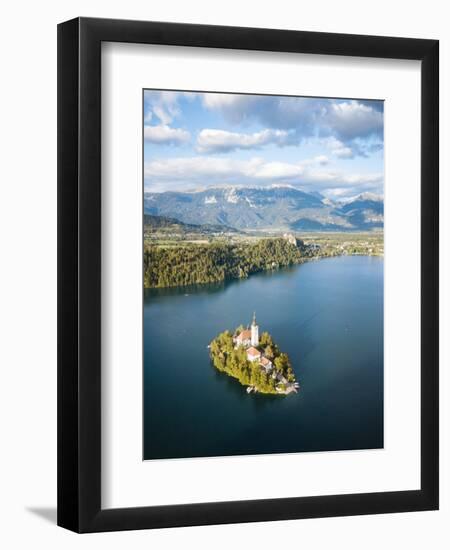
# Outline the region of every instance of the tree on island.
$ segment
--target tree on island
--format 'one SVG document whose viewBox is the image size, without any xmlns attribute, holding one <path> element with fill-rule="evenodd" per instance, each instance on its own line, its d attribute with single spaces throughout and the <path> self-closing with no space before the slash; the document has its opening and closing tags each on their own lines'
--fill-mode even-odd
<svg viewBox="0 0 450 550">
<path fill-rule="evenodd" d="M 274 352 L 274 350 L 272 346 L 269 345 L 264 348 L 264 355 L 269 359 L 272 361 L 275 357 Z"/>
<path fill-rule="evenodd" d="M 209 348 L 213 366 L 218 370 L 238 380 L 242 385 L 247 386 L 253 391 L 268 394 L 283 394 L 297 391 L 298 385 L 295 381 L 295 376 L 288 355 L 281 352 L 269 333 L 263 332 L 256 348 L 261 354 L 260 358 L 253 361 L 249 360 L 247 351 L 245 347 L 236 343 L 236 337 L 246 328 L 241 325 L 232 333 L 227 330 L 219 334 L 210 344 Z M 261 362 L 264 358 L 266 367 Z"/>
</svg>

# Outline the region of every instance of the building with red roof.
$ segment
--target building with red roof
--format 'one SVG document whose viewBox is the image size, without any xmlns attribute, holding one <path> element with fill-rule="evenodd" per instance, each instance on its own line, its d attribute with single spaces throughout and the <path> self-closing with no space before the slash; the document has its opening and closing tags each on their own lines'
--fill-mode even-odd
<svg viewBox="0 0 450 550">
<path fill-rule="evenodd" d="M 249 361 L 255 361 L 261 358 L 261 353 L 259 350 L 252 346 L 247 349 L 247 357 Z"/>
</svg>

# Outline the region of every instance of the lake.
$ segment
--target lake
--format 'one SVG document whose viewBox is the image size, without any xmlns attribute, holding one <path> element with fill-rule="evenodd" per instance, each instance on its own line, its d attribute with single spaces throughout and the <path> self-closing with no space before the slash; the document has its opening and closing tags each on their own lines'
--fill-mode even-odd
<svg viewBox="0 0 450 550">
<path fill-rule="evenodd" d="M 151 459 L 379 448 L 383 448 L 383 258 L 364 256 L 344 256 L 309 262 L 290 268 L 253 275 L 246 279 L 221 284 L 165 289 L 146 289 L 144 295 L 144 459 Z M 208 344 L 220 332 L 250 323 L 255 310 L 260 333 L 267 330 L 283 352 L 288 353 L 300 387 L 299 393 L 286 396 L 249 395 L 238 381 L 214 369 L 209 359 Z"/>
</svg>

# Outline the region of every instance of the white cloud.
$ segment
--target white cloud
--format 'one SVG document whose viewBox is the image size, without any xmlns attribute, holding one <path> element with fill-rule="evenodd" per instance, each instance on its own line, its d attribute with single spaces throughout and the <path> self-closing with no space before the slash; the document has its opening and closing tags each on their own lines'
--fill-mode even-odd
<svg viewBox="0 0 450 550">
<path fill-rule="evenodd" d="M 197 138 L 197 151 L 204 153 L 230 152 L 239 149 L 255 149 L 270 144 L 274 144 L 280 147 L 293 144 L 298 142 L 293 133 L 285 130 L 271 129 L 265 129 L 261 131 L 249 134 L 241 133 L 237 133 L 215 129 L 202 129 Z"/>
<path fill-rule="evenodd" d="M 144 173 L 146 178 L 150 178 L 172 180 L 184 179 L 197 180 L 200 178 L 213 176 L 216 177 L 221 175 L 227 177 L 237 173 L 240 171 L 232 169 L 235 162 L 229 159 L 221 159 L 210 157 L 190 157 L 188 158 L 173 158 L 158 160 L 153 160 L 145 164 Z"/>
<path fill-rule="evenodd" d="M 383 149 L 383 106 L 381 102 L 357 100 L 345 100 L 228 94 L 168 92 L 149 91 L 144 94 L 145 138 L 148 142 L 173 145 L 181 145 L 191 142 L 185 158 L 174 158 L 162 150 L 161 154 L 168 157 L 149 160 L 145 165 L 145 187 L 154 191 L 205 189 L 214 186 L 290 185 L 312 191 L 317 190 L 329 197 L 346 197 L 365 191 L 382 192 L 383 185 L 382 162 L 379 173 L 364 173 L 364 165 L 361 161 L 341 163 L 336 160 L 371 156 Z M 295 148 L 284 151 L 282 155 L 269 154 L 269 158 L 244 158 L 245 153 L 232 154 L 237 151 L 251 151 L 274 145 L 278 147 L 306 144 L 305 151 L 312 150 L 311 158 L 299 160 Z M 193 116 L 186 103 L 196 101 L 196 109 L 202 109 L 206 122 L 196 138 L 190 125 Z M 215 111 L 212 119 L 208 117 L 207 111 Z M 228 126 L 220 125 L 221 116 Z"/>
<path fill-rule="evenodd" d="M 178 128 L 172 128 L 166 125 L 158 125 L 156 126 L 145 126 L 144 131 L 144 137 L 145 141 L 158 144 L 180 145 L 189 141 L 191 136 L 188 131 Z"/>
<path fill-rule="evenodd" d="M 365 184 L 378 183 L 380 180 L 380 174 L 376 173 L 372 173 L 364 174 L 352 173 L 354 174 L 349 174 L 343 177 L 343 181 L 352 185 Z"/>
<path fill-rule="evenodd" d="M 298 143 L 303 139 L 320 135 L 334 138 L 342 143 L 342 147 L 335 150 L 335 156 L 342 158 L 350 158 L 356 155 L 365 156 L 372 151 L 363 147 L 352 147 L 354 140 L 365 140 L 376 137 L 382 143 L 383 123 L 383 108 L 381 102 L 375 102 L 352 100 L 346 101 L 322 98 L 309 98 L 295 97 L 219 94 L 202 94 L 202 103 L 207 109 L 219 111 L 228 122 L 234 124 L 247 124 L 251 122 L 256 122 L 267 128 L 287 130 L 295 133 Z"/>
<path fill-rule="evenodd" d="M 277 162 L 269 162 L 259 157 L 255 157 L 248 160 L 242 160 L 220 157 L 188 157 L 186 158 L 172 158 L 147 162 L 144 168 L 146 188 L 154 191 L 191 189 L 200 187 L 205 188 L 224 184 L 233 185 L 260 185 L 289 184 L 306 189 L 320 191 L 327 196 L 344 196 L 357 190 L 379 192 L 383 184 L 383 173 L 348 173 L 338 170 L 324 169 L 320 163 L 318 168 L 316 160 L 308 160 L 297 163 Z"/>
<path fill-rule="evenodd" d="M 321 100 L 309 98 L 259 95 L 219 94 L 206 93 L 202 95 L 202 104 L 209 110 L 219 111 L 231 124 L 244 124 L 255 121 L 265 127 L 297 130 L 301 127 L 300 135 L 311 135 L 314 129 L 314 123 Z"/>
<path fill-rule="evenodd" d="M 180 115 L 181 113 L 178 102 L 181 93 L 169 91 L 156 91 L 148 90 L 144 92 L 145 112 L 145 119 L 148 121 L 155 116 L 159 119 L 162 125 L 168 125 L 172 123 L 174 119 Z"/>
<path fill-rule="evenodd" d="M 145 166 L 145 176 L 159 179 L 164 178 L 170 180 L 175 180 L 180 179 L 184 181 L 189 179 L 194 180 L 198 180 L 201 178 L 211 178 L 215 179 L 230 178 L 238 176 L 252 177 L 258 167 L 264 162 L 257 158 L 246 161 L 237 160 L 229 158 L 209 157 L 185 157 L 183 158 L 170 158 L 162 160 L 156 160 L 148 162 Z"/>
<path fill-rule="evenodd" d="M 341 141 L 334 137 L 329 137 L 321 140 L 324 145 L 329 149 L 334 156 L 338 158 L 349 159 L 354 158 L 354 153 L 351 147 L 347 146 Z"/>
<path fill-rule="evenodd" d="M 336 102 L 331 104 L 331 108 L 328 115 L 328 119 L 331 126 L 342 139 L 347 140 L 354 139 L 363 136 L 380 133 L 383 127 L 383 113 L 374 109 L 371 107 L 355 100 L 345 102 Z"/>
<path fill-rule="evenodd" d="M 298 177 L 303 174 L 304 168 L 301 163 L 297 164 L 278 162 L 265 162 L 262 158 L 255 157 L 249 160 L 241 160 L 217 157 L 191 157 L 187 158 L 173 158 L 151 161 L 145 164 L 145 177 L 158 179 L 165 178 L 169 179 L 196 180 L 200 178 L 222 179 L 227 178 L 231 179 L 242 178 L 253 180 L 266 180 Z"/>
<path fill-rule="evenodd" d="M 210 109 L 214 109 L 226 107 L 230 107 L 237 104 L 237 103 L 244 102 L 246 98 L 256 97 L 254 96 L 247 96 L 238 94 L 208 93 L 204 93 L 202 96 L 202 101 L 205 107 Z"/>
<path fill-rule="evenodd" d="M 345 198 L 347 197 L 349 192 L 350 192 L 351 194 L 352 190 L 351 188 L 350 191 L 348 187 L 334 187 L 336 188 L 328 189 L 326 191 L 326 196 L 331 199 L 340 199 Z"/>
<path fill-rule="evenodd" d="M 272 180 L 277 179 L 296 178 L 304 174 L 305 170 L 303 164 L 295 164 L 280 162 L 263 162 L 255 170 L 252 175 L 255 178 Z"/>
<path fill-rule="evenodd" d="M 343 147 L 337 148 L 333 150 L 333 153 L 336 157 L 340 158 L 349 159 L 354 158 L 354 154 L 352 149 L 350 147 L 344 146 Z"/>
<path fill-rule="evenodd" d="M 314 156 L 313 162 L 317 164 L 323 165 L 327 165 L 329 162 L 329 160 L 327 156 L 325 155 L 319 155 L 315 157 Z"/>
<path fill-rule="evenodd" d="M 160 121 L 163 125 L 167 125 L 171 123 L 173 121 L 174 115 L 163 108 L 163 107 L 156 105 L 153 109 L 153 113 L 158 117 Z"/>
</svg>

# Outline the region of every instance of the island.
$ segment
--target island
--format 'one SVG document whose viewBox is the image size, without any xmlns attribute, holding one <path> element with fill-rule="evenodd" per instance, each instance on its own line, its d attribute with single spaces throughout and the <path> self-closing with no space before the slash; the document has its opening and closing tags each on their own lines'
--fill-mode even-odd
<svg viewBox="0 0 450 550">
<path fill-rule="evenodd" d="M 259 327 L 256 322 L 256 315 L 255 313 L 250 327 L 239 326 L 233 333 L 228 330 L 221 333 L 210 343 L 209 347 L 212 363 L 217 370 L 237 379 L 243 386 L 247 386 L 246 393 L 255 393 L 285 395 L 298 392 L 299 386 L 287 354 L 280 352 L 279 348 L 268 332 L 263 332 L 259 337 Z"/>
</svg>

